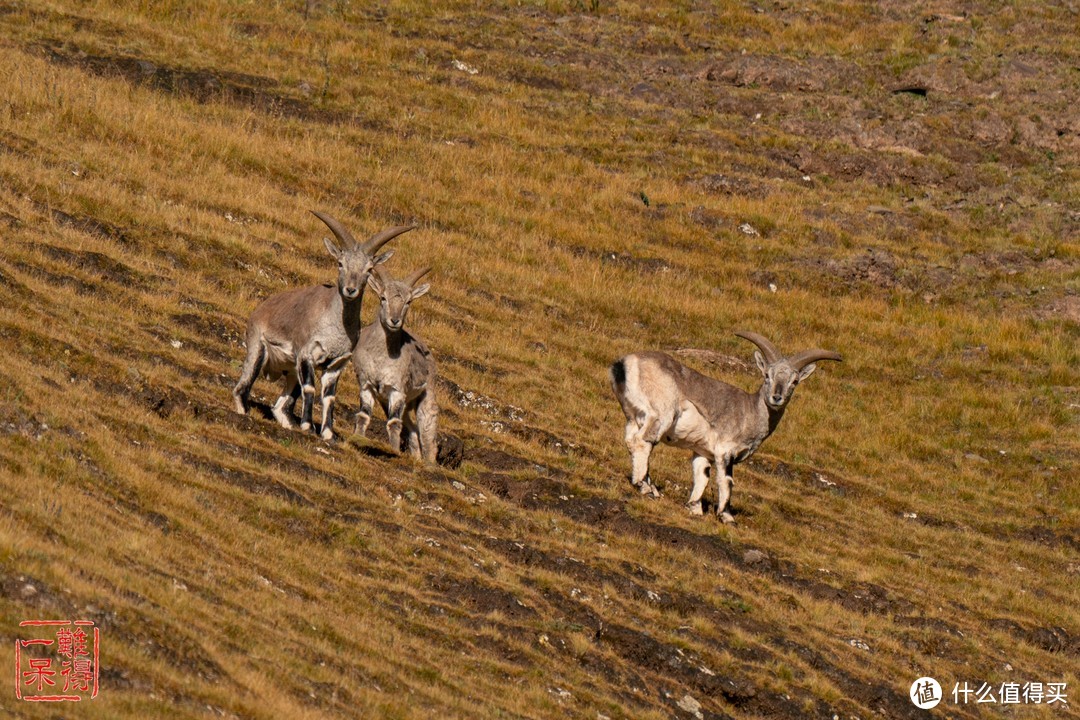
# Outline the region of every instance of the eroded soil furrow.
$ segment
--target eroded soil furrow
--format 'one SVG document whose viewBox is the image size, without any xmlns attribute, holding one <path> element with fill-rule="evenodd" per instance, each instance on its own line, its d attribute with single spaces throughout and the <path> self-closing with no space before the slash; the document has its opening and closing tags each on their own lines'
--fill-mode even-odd
<svg viewBox="0 0 1080 720">
<path fill-rule="evenodd" d="M 374 129 L 383 129 L 369 119 L 361 120 L 351 114 L 319 108 L 307 101 L 285 95 L 270 89 L 278 87 L 278 82 L 270 78 L 236 72 L 212 69 L 191 69 L 166 65 L 148 59 L 121 55 L 97 55 L 87 53 L 67 43 L 63 45 L 44 44 L 33 47 L 52 63 L 62 66 L 75 67 L 97 76 L 121 78 L 134 85 L 143 85 L 166 94 L 190 97 L 201 103 L 223 102 L 245 107 L 273 116 L 329 124 L 352 122 Z"/>
</svg>

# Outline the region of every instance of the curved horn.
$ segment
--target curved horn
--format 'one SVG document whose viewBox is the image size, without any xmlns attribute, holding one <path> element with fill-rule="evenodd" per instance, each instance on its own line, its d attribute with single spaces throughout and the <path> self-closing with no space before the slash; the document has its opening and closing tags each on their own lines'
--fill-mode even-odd
<svg viewBox="0 0 1080 720">
<path fill-rule="evenodd" d="M 362 244 L 361 248 L 366 254 L 370 255 L 376 251 L 392 239 L 403 233 L 416 228 L 416 225 L 408 226 L 397 226 L 385 230 L 372 236 Z"/>
<path fill-rule="evenodd" d="M 430 266 L 415 271 L 403 280 L 402 282 L 412 287 L 415 287 L 418 281 L 433 269 Z"/>
<path fill-rule="evenodd" d="M 766 362 L 770 365 L 783 357 L 777 349 L 771 342 L 761 335 L 750 331 L 737 331 L 733 334 L 753 342 L 763 352 Z"/>
<path fill-rule="evenodd" d="M 357 244 L 355 239 L 349 231 L 338 221 L 327 214 L 317 211 L 310 211 L 323 222 L 324 222 L 337 238 L 341 242 L 348 248 L 354 248 Z"/>
<path fill-rule="evenodd" d="M 819 349 L 801 351 L 787 360 L 795 371 L 799 371 L 808 365 L 821 360 L 827 360 L 842 361 L 841 355 L 835 352 Z"/>
</svg>

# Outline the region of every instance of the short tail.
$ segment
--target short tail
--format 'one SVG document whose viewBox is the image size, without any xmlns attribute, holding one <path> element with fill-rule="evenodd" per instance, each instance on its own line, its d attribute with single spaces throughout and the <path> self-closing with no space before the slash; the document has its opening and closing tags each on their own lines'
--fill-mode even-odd
<svg viewBox="0 0 1080 720">
<path fill-rule="evenodd" d="M 626 369 L 623 359 L 619 359 L 612 364 L 609 371 L 612 386 L 617 395 L 621 395 L 626 386 Z"/>
</svg>

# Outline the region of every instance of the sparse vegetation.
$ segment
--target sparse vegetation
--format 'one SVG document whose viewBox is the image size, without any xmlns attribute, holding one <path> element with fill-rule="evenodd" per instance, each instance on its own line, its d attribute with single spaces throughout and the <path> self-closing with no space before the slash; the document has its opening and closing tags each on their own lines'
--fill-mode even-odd
<svg viewBox="0 0 1080 720">
<path fill-rule="evenodd" d="M 0 4 L 0 491 L 0 631 L 9 649 L 24 618 L 84 616 L 103 629 L 101 695 L 76 707 L 81 718 L 555 717 L 690 718 L 690 695 L 705 717 L 919 717 L 906 696 L 912 679 L 1067 682 L 1071 707 L 1080 701 L 1080 271 L 1080 137 L 1073 105 L 1080 88 L 1075 8 L 1023 1 L 955 14 L 912 3 L 715 4 L 539 1 L 520 4 L 45 0 Z M 232 410 L 230 390 L 241 368 L 244 321 L 260 300 L 289 287 L 334 281 L 308 209 L 325 209 L 362 235 L 396 224 L 421 228 L 396 240 L 392 272 L 437 263 L 440 282 L 409 319 L 440 362 L 440 427 L 465 443 L 461 469 L 423 465 L 347 439 L 333 445 Z M 637 349 L 708 350 L 679 360 L 748 389 L 755 382 L 739 327 L 757 328 L 783 347 L 843 347 L 845 363 L 818 375 L 769 445 L 740 469 L 735 529 L 684 514 L 685 454 L 658 450 L 652 472 L 666 496 L 650 501 L 628 492 L 621 412 L 606 383 L 607 364 Z M 50 718 L 58 708 L 16 701 L 9 687 L 0 697 L 3 715 Z M 1015 718 L 1065 717 L 1070 710 L 1019 704 Z M 351 415 L 358 392 L 348 373 L 337 397 Z M 950 715 L 979 718 L 981 708 L 949 705 Z"/>
</svg>

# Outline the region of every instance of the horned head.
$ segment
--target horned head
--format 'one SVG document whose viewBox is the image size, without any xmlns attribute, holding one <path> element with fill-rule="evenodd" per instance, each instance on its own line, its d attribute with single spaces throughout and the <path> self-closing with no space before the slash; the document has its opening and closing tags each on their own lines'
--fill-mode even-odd
<svg viewBox="0 0 1080 720">
<path fill-rule="evenodd" d="M 387 331 L 396 332 L 402 329 L 411 302 L 430 291 L 430 284 L 426 283 L 416 286 L 420 279 L 432 270 L 429 266 L 413 272 L 402 280 L 394 280 L 381 268 L 376 268 L 368 278 L 367 283 L 380 297 L 378 316 L 380 322 Z"/>
<path fill-rule="evenodd" d="M 324 240 L 327 251 L 338 261 L 338 289 L 345 300 L 354 300 L 360 296 L 372 270 L 388 260 L 393 254 L 393 250 L 376 254 L 381 247 L 397 236 L 415 228 L 415 226 L 398 226 L 386 229 L 372 236 L 362 243 L 358 243 L 349 231 L 337 219 L 318 211 L 311 211 L 330 229 L 341 245 L 340 247 L 328 238 Z"/>
<path fill-rule="evenodd" d="M 841 361 L 841 354 L 821 349 L 806 350 L 785 358 L 772 343 L 760 334 L 747 331 L 739 331 L 734 334 L 752 342 L 760 349 L 754 353 L 755 361 L 764 378 L 765 403 L 772 409 L 779 410 L 786 406 L 799 382 L 810 376 L 816 369 L 816 362 L 822 360 Z"/>
</svg>

